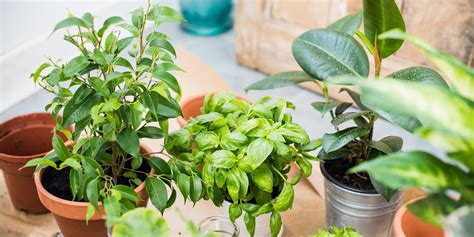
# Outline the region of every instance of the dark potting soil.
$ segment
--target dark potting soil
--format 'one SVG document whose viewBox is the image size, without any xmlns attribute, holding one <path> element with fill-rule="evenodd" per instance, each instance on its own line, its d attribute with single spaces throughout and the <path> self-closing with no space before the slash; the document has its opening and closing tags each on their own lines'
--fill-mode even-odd
<svg viewBox="0 0 474 237">
<path fill-rule="evenodd" d="M 71 168 L 69 167 L 60 170 L 56 170 L 50 167 L 47 167 L 42 176 L 41 182 L 44 188 L 50 193 L 59 198 L 72 201 L 72 193 L 70 188 L 69 179 L 69 175 Z M 148 163 L 144 161 L 141 166 L 137 169 L 139 172 L 137 172 L 137 177 L 142 181 L 146 180 L 147 175 L 142 172 L 149 173 L 151 169 Z M 117 180 L 118 184 L 130 185 L 129 178 L 121 176 Z M 130 168 L 131 166 L 130 162 L 127 162 L 125 167 Z M 112 175 L 110 169 L 107 173 L 108 175 Z M 78 201 L 84 201 L 83 199 Z"/>
<path fill-rule="evenodd" d="M 355 174 L 356 173 L 348 174 L 348 170 L 356 165 L 356 163 L 352 162 L 348 159 L 342 159 L 328 160 L 323 164 L 328 174 L 334 178 L 341 183 L 345 185 L 354 189 L 365 191 L 375 191 L 375 189 L 371 182 L 369 175 L 367 173 L 363 172 Z"/>
</svg>

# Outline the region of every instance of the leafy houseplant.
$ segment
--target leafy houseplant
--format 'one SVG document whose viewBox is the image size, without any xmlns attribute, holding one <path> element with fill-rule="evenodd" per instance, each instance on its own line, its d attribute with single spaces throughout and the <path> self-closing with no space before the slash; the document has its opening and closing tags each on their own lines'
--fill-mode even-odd
<svg viewBox="0 0 474 237">
<path fill-rule="evenodd" d="M 292 47 L 293 56 L 304 71 L 286 72 L 270 76 L 249 86 L 246 90 L 257 90 L 270 89 L 309 81 L 314 82 L 320 87 L 327 101 L 312 103 L 313 107 L 323 115 L 329 113 L 336 129 L 336 133 L 324 134 L 322 138 L 322 148 L 317 156 L 326 161 L 320 165 L 326 178 L 326 192 L 335 192 L 340 189 L 354 191 L 361 194 L 350 197 L 350 192 L 346 192 L 346 197 L 339 197 L 353 203 L 353 200 L 366 194 L 367 198 L 361 198 L 361 202 L 369 201 L 369 197 L 377 199 L 367 205 L 379 203 L 380 207 L 386 205 L 378 198 L 372 194 L 366 192 L 374 189 L 388 201 L 391 200 L 391 209 L 395 208 L 400 199 L 400 194 L 393 198 L 396 190 L 371 178 L 373 170 L 355 173 L 347 172 L 353 167 L 364 161 L 371 160 L 379 156 L 399 151 L 403 145 L 400 137 L 388 136 L 376 142 L 373 138 L 374 122 L 381 116 L 405 129 L 413 131 L 421 126 L 420 121 L 415 118 L 405 116 L 395 111 L 381 110 L 384 100 L 384 95 L 371 100 L 348 88 L 344 87 L 340 90 L 347 93 L 358 106 L 361 111 L 355 112 L 344 112 L 352 104 L 330 101 L 328 93 L 327 81 L 331 78 L 341 76 L 351 76 L 352 80 L 365 81 L 369 74 L 370 68 L 368 58 L 368 53 L 374 60 L 373 77 L 380 77 L 382 63 L 384 59 L 396 52 L 403 43 L 403 39 L 378 38 L 377 36 L 391 29 L 399 29 L 405 32 L 405 24 L 402 16 L 394 0 L 363 0 L 363 11 L 340 19 L 325 29 L 315 29 L 304 33 L 294 40 Z M 425 84 L 434 84 L 439 86 L 446 87 L 446 83 L 436 71 L 425 67 L 411 67 L 391 74 L 387 76 L 401 80 L 413 80 Z M 386 216 L 385 224 L 388 228 L 381 228 L 380 233 L 369 229 L 373 225 L 368 217 L 366 225 L 356 218 L 350 223 L 341 223 L 338 212 L 345 209 L 341 208 L 334 212 L 327 210 L 327 218 L 329 225 L 344 226 L 355 226 L 362 235 L 379 236 L 385 236 L 390 224 L 391 215 Z M 343 128 L 339 126 L 351 121 L 355 124 Z M 364 33 L 358 30 L 363 20 L 364 26 Z M 353 35 L 359 38 L 360 42 L 355 39 Z"/>
<path fill-rule="evenodd" d="M 160 157 L 152 157 L 156 152 L 152 152 L 140 146 L 140 138 L 153 138 L 158 139 L 167 136 L 168 119 L 180 116 L 181 111 L 177 101 L 181 95 L 181 90 L 176 78 L 169 72 L 181 69 L 173 63 L 176 53 L 167 36 L 157 31 L 160 24 L 170 22 L 179 22 L 183 20 L 174 9 L 160 5 L 153 5 L 149 2 L 146 9 L 138 8 L 131 13 L 131 24 L 116 16 L 108 17 L 99 28 L 92 14 L 86 13 L 80 18 L 72 15 L 57 24 L 53 31 L 65 28 L 69 29 L 64 39 L 78 49 L 79 55 L 65 63 L 58 62 L 50 59 L 39 67 L 32 77 L 35 83 L 54 95 L 54 99 L 45 107 L 53 113 L 53 119 L 62 112 L 62 118 L 56 121 L 55 131 L 61 132 L 71 141 L 66 145 L 56 134 L 52 141 L 54 151 L 45 157 L 32 160 L 24 166 L 37 166 L 37 170 L 49 167 L 42 172 L 42 183 L 49 192 L 75 202 L 89 202 L 83 219 L 88 220 L 93 217 L 95 212 L 106 215 L 109 227 L 123 213 L 136 207 L 146 195 L 139 196 L 133 188 L 145 186 L 154 206 L 162 212 L 174 202 L 175 192 L 171 184 L 170 167 Z M 47 173 L 54 174 L 62 174 L 62 179 L 44 180 Z M 51 182 L 59 183 L 64 188 L 60 190 L 55 189 Z M 146 35 L 144 29 L 153 24 L 153 31 Z M 63 128 L 75 124 L 74 132 L 69 132 Z M 172 194 L 168 197 L 166 185 L 172 190 Z"/>
<path fill-rule="evenodd" d="M 427 191 L 428 195 L 408 206 L 408 210 L 426 222 L 436 226 L 444 228 L 446 236 L 474 236 L 472 225 L 474 221 L 474 147 L 474 126 L 473 122 L 474 114 L 474 70 L 446 53 L 436 50 L 424 42 L 399 30 L 393 30 L 378 37 L 384 39 L 404 39 L 412 42 L 417 46 L 422 49 L 443 74 L 450 83 L 450 88 L 444 86 L 423 84 L 418 80 L 403 81 L 388 77 L 382 80 L 372 81 L 353 80 L 349 78 L 335 80 L 334 83 L 345 83 L 358 85 L 361 89 L 363 97 L 369 101 L 383 94 L 385 103 L 379 104 L 379 109 L 388 112 L 396 112 L 408 118 L 418 120 L 421 125 L 413 133 L 447 152 L 447 156 L 442 159 L 424 151 L 400 152 L 381 157 L 359 165 L 351 170 L 355 172 L 372 170 L 372 177 L 376 180 L 391 188 L 397 188 L 420 187 Z"/>
<path fill-rule="evenodd" d="M 166 150 L 176 158 L 170 162 L 173 170 L 177 170 L 177 184 L 185 198 L 189 196 L 192 201 L 196 202 L 201 197 L 212 200 L 216 206 L 221 206 L 225 200 L 230 203 L 228 213 L 233 222 L 245 212 L 243 219 L 249 233 L 253 236 L 256 230 L 256 223 L 255 218 L 263 214 L 271 213 L 270 222 L 271 235 L 276 236 L 280 231 L 282 223 L 280 213 L 289 209 L 292 205 L 294 197 L 294 185 L 299 182 L 302 175 L 309 176 L 312 170 L 310 159 L 317 159 L 307 153 L 319 145 L 317 141 L 310 141 L 305 131 L 297 124 L 293 123 L 291 115 L 285 112 L 286 108 L 294 108 L 293 104 L 282 99 L 269 104 L 270 98 L 265 97 L 252 104 L 226 93 L 221 93 L 214 95 L 209 94 L 206 98 L 202 110 L 202 115 L 190 120 L 183 129 L 171 133 L 166 141 Z M 289 181 L 288 173 L 295 162 L 301 171 L 293 179 Z M 178 166 L 174 166 L 174 161 L 186 162 L 193 169 L 180 171 Z"/>
</svg>

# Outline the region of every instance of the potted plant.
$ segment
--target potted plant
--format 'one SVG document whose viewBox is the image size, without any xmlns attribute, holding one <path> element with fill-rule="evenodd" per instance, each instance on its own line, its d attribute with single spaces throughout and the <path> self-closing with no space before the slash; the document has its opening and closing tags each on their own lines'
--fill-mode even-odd
<svg viewBox="0 0 474 237">
<path fill-rule="evenodd" d="M 289 209 L 292 205 L 294 197 L 294 185 L 298 183 L 302 176 L 310 176 L 312 169 L 309 159 L 317 159 L 308 153 L 320 145 L 317 141 L 310 141 L 305 131 L 297 124 L 292 122 L 292 116 L 286 112 L 286 108 L 294 108 L 293 104 L 282 99 L 270 103 L 270 97 L 265 97 L 252 104 L 227 93 L 219 93 L 214 95 L 210 93 L 206 98 L 202 109 L 203 114 L 191 119 L 184 128 L 170 134 L 165 144 L 167 151 L 175 158 L 169 163 L 175 172 L 177 184 L 185 198 L 189 197 L 194 203 L 201 198 L 211 199 L 216 206 L 223 206 L 233 222 L 237 221 L 240 227 L 244 225 L 251 236 L 277 236 L 280 232 L 282 224 L 280 213 Z M 293 168 L 297 168 L 301 171 L 292 179 L 288 179 L 288 173 Z M 186 168 L 180 167 L 181 162 L 187 164 Z"/>
<path fill-rule="evenodd" d="M 166 162 L 153 154 L 159 154 L 140 144 L 140 138 L 153 138 L 158 139 L 167 136 L 168 119 L 180 116 L 181 111 L 177 101 L 181 91 L 177 80 L 169 71 L 180 70 L 174 63 L 175 51 L 166 35 L 156 30 L 159 25 L 168 22 L 181 22 L 182 18 L 171 7 L 148 4 L 147 9 L 139 8 L 131 13 L 131 24 L 116 16 L 109 17 L 102 24 L 98 24 L 90 13 L 85 13 L 82 17 L 70 16 L 56 25 L 54 31 L 65 28 L 69 28 L 68 34 L 63 37 L 78 49 L 79 55 L 63 64 L 50 59 L 33 74 L 33 81 L 55 96 L 52 103 L 46 106 L 52 113 L 54 117 L 61 113 L 63 117 L 56 122 L 55 131 L 63 133 L 69 140 L 66 144 L 55 134 L 52 140 L 53 151 L 44 157 L 31 160 L 24 167 L 37 166 L 38 171 L 35 175 L 35 182 L 41 202 L 52 212 L 64 236 L 106 236 L 107 230 L 103 220 L 106 215 L 108 228 L 112 226 L 122 213 L 146 204 L 149 195 L 153 205 L 162 212 L 174 202 L 176 193 L 172 185 L 170 168 Z M 70 133 L 62 129 L 75 123 L 74 131 Z M 145 30 L 149 24 L 154 26 L 152 31 L 146 35 Z"/>
<path fill-rule="evenodd" d="M 474 162 L 472 158 L 474 154 L 474 125 L 472 121 L 474 114 L 474 70 L 446 53 L 438 51 L 422 41 L 399 30 L 394 30 L 378 36 L 382 39 L 394 39 L 411 41 L 417 46 L 422 49 L 443 74 L 449 83 L 451 88 L 444 86 L 423 84 L 416 78 L 420 75 L 413 75 L 412 80 L 405 81 L 387 77 L 382 80 L 371 81 L 353 80 L 349 78 L 334 80 L 334 83 L 347 83 L 357 85 L 361 88 L 363 98 L 367 101 L 373 101 L 376 96 L 384 95 L 384 103 L 378 104 L 378 109 L 392 113 L 396 112 L 408 119 L 417 120 L 420 125 L 413 133 L 447 152 L 446 156 L 439 158 L 425 151 L 400 152 L 381 157 L 357 166 L 351 170 L 357 172 L 370 170 L 373 178 L 391 188 L 401 188 L 416 187 L 423 188 L 427 193 L 426 197 L 415 201 L 400 210 L 394 223 L 396 236 L 410 236 L 410 229 L 421 231 L 420 226 L 412 226 L 421 221 L 407 222 L 406 218 L 410 218 L 411 214 L 407 213 L 406 209 L 420 219 L 425 222 L 423 226 L 427 227 L 427 223 L 433 225 L 433 228 L 426 228 L 429 234 L 437 233 L 436 228 L 443 228 L 445 236 L 474 236 L 472 225 L 474 221 Z"/>
<path fill-rule="evenodd" d="M 37 214 L 49 212 L 41 203 L 38 197 L 32 176 L 35 168 L 19 169 L 29 161 L 35 158 L 42 157 L 52 149 L 51 141 L 53 136 L 52 132 L 54 125 L 53 118 L 51 113 L 33 113 L 15 117 L 7 121 L 0 123 L 0 164 L 11 201 L 15 209 Z"/>
<path fill-rule="evenodd" d="M 340 19 L 325 29 L 315 29 L 304 33 L 294 40 L 292 47 L 293 56 L 304 71 L 286 72 L 270 76 L 249 86 L 246 90 L 256 90 L 269 89 L 311 81 L 321 88 L 326 101 L 312 103 L 313 107 L 323 115 L 330 114 L 336 133 L 325 133 L 322 138 L 322 147 L 317 156 L 325 161 L 320 166 L 325 179 L 326 199 L 326 227 L 335 226 L 340 227 L 351 226 L 358 230 L 361 235 L 374 236 L 388 236 L 391 229 L 391 224 L 394 213 L 401 201 L 401 193 L 378 182 L 371 178 L 371 170 L 355 173 L 347 172 L 353 167 L 365 161 L 374 159 L 379 156 L 399 151 L 402 146 L 402 139 L 395 136 L 387 136 L 377 141 L 373 138 L 374 124 L 380 116 L 410 131 L 420 126 L 418 121 L 393 112 L 380 110 L 377 105 L 383 102 L 383 94 L 376 100 L 367 101 L 361 98 L 358 92 L 344 86 L 340 91 L 348 93 L 360 110 L 355 112 L 345 112 L 352 104 L 329 100 L 328 85 L 319 81 L 326 82 L 331 78 L 341 76 L 352 76 L 354 80 L 362 81 L 369 76 L 370 67 L 367 54 L 371 55 L 374 61 L 373 76 L 379 78 L 383 60 L 393 54 L 401 47 L 403 40 L 397 39 L 380 39 L 376 36 L 396 27 L 405 31 L 405 22 L 394 0 L 366 0 L 363 5 L 363 11 Z M 401 80 L 418 80 L 422 83 L 446 86 L 441 76 L 433 70 L 423 67 L 412 67 L 388 75 Z M 358 30 L 363 20 L 364 24 L 364 33 Z M 357 36 L 361 43 L 352 36 Z M 347 126 L 348 121 L 353 123 Z"/>
<path fill-rule="evenodd" d="M 309 236 L 312 237 L 361 237 L 363 236 L 359 235 L 355 229 L 349 227 L 345 227 L 340 229 L 334 226 L 333 226 L 328 230 L 322 230 L 318 231 L 318 233 L 314 235 Z"/>
</svg>

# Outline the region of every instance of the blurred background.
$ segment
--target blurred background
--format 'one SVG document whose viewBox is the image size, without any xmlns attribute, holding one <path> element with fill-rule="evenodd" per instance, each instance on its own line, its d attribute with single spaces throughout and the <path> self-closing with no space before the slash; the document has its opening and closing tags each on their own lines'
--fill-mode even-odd
<svg viewBox="0 0 474 237">
<path fill-rule="evenodd" d="M 362 7 L 362 0 L 207 0 L 212 3 L 210 8 L 205 8 L 204 1 L 190 0 L 172 0 L 161 0 L 159 3 L 177 8 L 187 7 L 188 11 L 184 11 L 189 22 L 199 22 L 199 14 L 209 13 L 212 19 L 218 19 L 210 29 L 201 29 L 188 25 L 165 24 L 160 26 L 162 31 L 170 36 L 174 44 L 182 47 L 198 57 L 216 71 L 222 79 L 235 93 L 244 94 L 244 88 L 251 83 L 264 78 L 265 74 L 298 69 L 291 55 L 291 41 L 302 32 L 312 28 L 325 27 L 331 22 L 347 14 L 359 11 Z M 1 0 L 0 11 L 1 22 L 0 57 L 1 76 L 0 83 L 0 121 L 4 121 L 17 115 L 35 111 L 43 111 L 43 107 L 52 98 L 34 85 L 29 75 L 43 62 L 46 56 L 65 59 L 75 57 L 75 50 L 63 40 L 61 31 L 50 36 L 53 26 L 59 21 L 67 17 L 69 11 L 79 16 L 88 11 L 93 13 L 99 21 L 103 21 L 109 15 L 118 15 L 125 18 L 132 9 L 146 5 L 146 1 L 68 0 Z M 434 46 L 450 53 L 472 66 L 473 48 L 472 0 L 397 0 L 407 23 L 408 31 L 426 40 Z M 310 85 L 305 88 L 293 87 L 262 92 L 250 92 L 248 96 L 253 99 L 267 94 L 274 97 L 284 97 L 298 105 L 293 117 L 310 132 L 312 137 L 317 137 L 331 129 L 329 119 L 322 119 L 318 113 L 311 108 L 310 103 L 322 99 Z M 410 45 L 404 45 L 399 52 L 384 63 L 383 72 L 387 73 L 410 65 L 427 64 L 426 58 Z M 400 135 L 405 138 L 405 149 L 433 149 L 425 143 L 384 121 L 380 121 L 377 125 L 375 137 L 390 134 Z M 331 95 L 342 100 L 347 99 L 336 92 Z"/>
</svg>

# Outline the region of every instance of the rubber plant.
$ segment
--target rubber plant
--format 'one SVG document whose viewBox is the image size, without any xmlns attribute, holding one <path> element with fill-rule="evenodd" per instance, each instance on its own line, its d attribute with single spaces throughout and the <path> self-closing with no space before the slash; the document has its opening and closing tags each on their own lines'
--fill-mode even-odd
<svg viewBox="0 0 474 237">
<path fill-rule="evenodd" d="M 346 170 L 360 163 L 382 155 L 399 151 L 402 147 L 403 142 L 401 138 L 396 136 L 387 136 L 377 141 L 373 139 L 374 124 L 378 118 L 382 117 L 410 131 L 414 130 L 420 126 L 419 121 L 391 111 L 379 110 L 377 104 L 385 102 L 382 95 L 378 100 L 368 101 L 362 100 L 359 93 L 347 87 L 341 87 L 340 92 L 346 92 L 361 111 L 345 112 L 353 104 L 337 101 L 331 101 L 328 94 L 328 79 L 340 76 L 351 76 L 356 79 L 366 80 L 372 70 L 371 80 L 376 80 L 380 77 L 383 60 L 396 52 L 403 45 L 404 39 L 377 38 L 377 36 L 392 29 L 399 29 L 405 32 L 405 24 L 402 16 L 394 0 L 363 0 L 363 11 L 347 16 L 335 22 L 325 29 L 315 29 L 305 32 L 294 40 L 292 46 L 292 52 L 295 59 L 303 71 L 292 71 L 272 75 L 247 87 L 247 90 L 263 90 L 292 85 L 304 82 L 314 82 L 321 90 L 325 97 L 325 102 L 315 102 L 311 105 L 324 116 L 329 114 L 336 133 L 325 133 L 322 138 L 322 148 L 317 156 L 322 159 L 333 162 L 337 159 L 342 159 L 341 164 Z M 429 68 L 416 66 L 392 73 L 387 76 L 401 80 L 416 80 L 422 83 L 446 86 L 441 76 L 435 71 Z M 348 176 L 369 180 L 375 190 L 388 200 L 396 191 L 370 178 L 371 170 L 355 174 L 344 173 Z M 368 56 L 373 58 L 374 64 L 371 71 Z M 358 30 L 363 21 L 364 27 L 364 32 Z M 352 121 L 352 125 L 341 127 Z"/>
<path fill-rule="evenodd" d="M 317 140 L 311 142 L 306 132 L 297 124 L 292 121 L 292 116 L 286 112 L 286 108 L 295 108 L 290 102 L 280 99 L 270 103 L 271 98 L 265 97 L 252 104 L 246 101 L 238 99 L 227 93 L 220 93 L 214 95 L 210 94 L 206 97 L 202 110 L 202 115 L 190 120 L 183 129 L 173 132 L 166 141 L 166 150 L 177 159 L 171 161 L 176 176 L 177 184 L 185 198 L 189 197 L 194 203 L 201 198 L 212 200 L 216 206 L 221 206 L 224 201 L 230 202 L 229 217 L 233 222 L 245 212 L 243 219 L 248 232 L 253 236 L 255 231 L 255 218 L 263 214 L 271 213 L 270 224 L 272 236 L 276 236 L 279 232 L 282 224 L 280 212 L 288 210 L 292 205 L 294 197 L 294 185 L 298 183 L 302 176 L 308 176 L 312 173 L 311 159 L 317 159 L 308 153 L 320 145 Z M 288 179 L 288 174 L 292 168 L 291 164 L 296 164 L 300 171 L 292 180 Z M 186 162 L 191 169 L 186 170 L 174 165 L 173 161 Z"/>
<path fill-rule="evenodd" d="M 143 154 L 140 148 L 140 138 L 158 139 L 167 136 L 168 119 L 180 116 L 181 112 L 178 102 L 182 92 L 176 78 L 169 72 L 181 69 L 173 63 L 177 53 L 166 35 L 158 31 L 158 27 L 163 23 L 184 21 L 171 7 L 148 3 L 147 9 L 139 8 L 131 12 L 131 24 L 117 16 L 108 17 L 102 24 L 98 24 L 90 13 L 85 13 L 81 18 L 71 14 L 56 25 L 53 32 L 64 28 L 68 29 L 64 39 L 75 47 L 79 52 L 77 56 L 64 63 L 50 59 L 39 67 L 32 77 L 35 83 L 54 95 L 52 102 L 45 107 L 53 113 L 53 118 L 62 113 L 62 118 L 56 121 L 55 130 L 63 133 L 70 140 L 69 147 L 55 134 L 52 143 L 55 151 L 44 157 L 32 160 L 25 166 L 37 166 L 37 170 L 49 167 L 57 170 L 69 169 L 69 183 L 72 200 L 89 202 L 86 219 L 90 218 L 98 209 L 99 202 L 103 203 L 107 216 L 108 225 L 112 223 L 123 213 L 136 207 L 136 202 L 139 198 L 133 188 L 144 182 L 153 205 L 162 212 L 173 203 L 176 194 L 172 185 L 170 168 L 164 160 L 151 154 Z M 144 166 L 154 169 L 154 174 L 139 169 Z M 75 127 L 72 134 L 63 128 L 71 125 Z M 144 33 L 148 25 L 152 29 L 150 33 Z M 167 189 L 171 190 L 170 196 Z"/>
<path fill-rule="evenodd" d="M 422 188 L 429 193 L 426 197 L 408 206 L 409 211 L 425 221 L 436 226 L 443 227 L 447 236 L 473 236 L 474 210 L 474 152 L 474 70 L 448 54 L 437 50 L 420 40 L 399 30 L 394 30 L 380 35 L 379 39 L 404 39 L 412 42 L 427 54 L 427 55 L 443 74 L 449 83 L 450 87 L 435 84 L 429 85 L 420 82 L 421 75 L 412 75 L 411 80 L 400 80 L 392 75 L 380 80 L 371 81 L 357 80 L 350 78 L 334 79 L 334 83 L 346 83 L 360 86 L 362 93 L 362 98 L 367 101 L 373 101 L 383 95 L 383 103 L 377 104 L 378 108 L 388 113 L 396 112 L 409 119 L 418 121 L 421 125 L 412 132 L 445 151 L 446 155 L 442 157 L 438 157 L 425 151 L 400 152 L 381 157 L 362 164 L 352 169 L 353 172 L 370 171 L 373 178 L 387 186 L 394 189 L 416 187 Z"/>
</svg>

